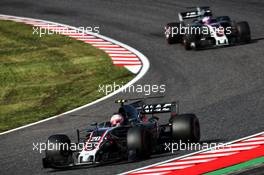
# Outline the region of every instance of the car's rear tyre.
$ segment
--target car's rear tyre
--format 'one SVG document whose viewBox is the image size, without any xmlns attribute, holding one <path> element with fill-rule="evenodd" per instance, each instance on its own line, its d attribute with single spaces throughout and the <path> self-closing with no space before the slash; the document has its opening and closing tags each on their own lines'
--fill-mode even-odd
<svg viewBox="0 0 264 175">
<path fill-rule="evenodd" d="M 47 150 L 46 148 L 45 153 L 46 157 L 43 160 L 43 166 L 44 168 L 53 167 L 58 167 L 65 166 L 69 165 L 72 161 L 72 153 L 70 150 L 70 146 L 71 142 L 68 136 L 60 134 L 56 135 L 53 135 L 48 138 L 46 146 L 47 146 Z"/>
<path fill-rule="evenodd" d="M 199 142 L 200 138 L 200 126 L 198 118 L 193 114 L 180 114 L 182 115 L 178 115 L 171 119 L 171 124 L 172 130 L 171 128 L 172 134 L 172 140 L 174 141 L 178 141 L 180 140 L 184 142 Z"/>
<path fill-rule="evenodd" d="M 172 44 L 179 43 L 182 41 L 182 35 L 180 35 L 180 26 L 181 24 L 177 22 L 173 23 L 168 23 L 165 28 L 165 36 L 168 44 Z"/>
<path fill-rule="evenodd" d="M 139 127 L 133 127 L 128 130 L 127 137 L 128 158 L 131 161 L 142 159 L 146 159 L 147 158 L 151 155 L 152 151 L 152 138 L 151 133 L 149 133 L 146 129 Z"/>
<path fill-rule="evenodd" d="M 236 25 L 238 36 L 238 38 L 239 42 L 248 43 L 251 41 L 251 35 L 250 28 L 248 22 L 244 21 L 242 22 L 238 22 Z"/>
</svg>

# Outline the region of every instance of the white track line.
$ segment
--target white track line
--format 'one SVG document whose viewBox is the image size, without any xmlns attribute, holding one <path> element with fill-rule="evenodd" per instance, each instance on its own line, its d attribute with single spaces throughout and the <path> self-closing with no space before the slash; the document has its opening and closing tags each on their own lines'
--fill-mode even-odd
<svg viewBox="0 0 264 175">
<path fill-rule="evenodd" d="M 255 142 L 244 142 L 231 145 L 234 146 L 244 146 L 253 145 L 257 145 L 264 144 L 264 141 L 257 141 Z"/>
<path fill-rule="evenodd" d="M 249 139 L 246 141 L 251 141 L 264 140 L 264 137 L 259 137 L 255 138 Z"/>
<path fill-rule="evenodd" d="M 118 47 L 119 50 L 127 50 L 133 53 L 138 56 L 142 63 L 142 66 L 139 72 L 134 79 L 133 79 L 116 91 L 113 92 L 95 101 L 82 106 L 66 112 L 46 119 L 26 125 L 13 129 L 0 133 L 0 135 L 8 134 L 9 133 L 26 128 L 32 126 L 51 120 L 62 116 L 82 109 L 91 106 L 117 94 L 117 93 L 121 92 L 139 80 L 145 75 L 149 68 L 149 62 L 147 58 L 141 53 L 135 49 L 125 44 L 115 40 L 99 34 L 97 34 L 90 32 L 86 32 L 86 34 L 101 38 L 110 42 L 114 44 Z M 81 30 L 75 27 L 49 21 L 42 20 L 31 18 L 19 17 L 7 15 L 1 15 L 0 13 L 0 19 L 6 18 L 13 19 L 21 20 L 23 19 L 27 21 L 37 21 L 44 24 L 44 23 L 57 25 L 66 27 L 81 32 Z M 108 50 L 115 50 L 113 49 L 109 49 L 108 47 Z M 105 50 L 104 48 L 101 49 Z"/>
</svg>

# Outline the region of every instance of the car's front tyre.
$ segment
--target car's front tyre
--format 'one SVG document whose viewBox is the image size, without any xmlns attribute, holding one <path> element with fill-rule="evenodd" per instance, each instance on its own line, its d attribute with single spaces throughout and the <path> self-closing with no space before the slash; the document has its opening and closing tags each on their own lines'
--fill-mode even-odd
<svg viewBox="0 0 264 175">
<path fill-rule="evenodd" d="M 239 21 L 236 25 L 237 32 L 238 36 L 238 41 L 244 43 L 249 43 L 251 40 L 251 33 L 250 28 L 248 22 L 244 21 L 240 22 Z"/>
<path fill-rule="evenodd" d="M 152 136 L 150 132 L 144 128 L 138 127 L 133 127 L 128 130 L 127 137 L 127 143 L 128 155 L 128 159 L 131 161 L 148 158 L 151 155 L 152 151 Z"/>
<path fill-rule="evenodd" d="M 177 22 L 173 22 L 175 23 L 168 23 L 165 28 L 165 37 L 168 44 L 170 44 L 181 43 L 182 41 L 182 35 L 180 33 L 180 29 L 181 23 Z"/>
<path fill-rule="evenodd" d="M 200 36 L 197 34 L 187 34 L 185 35 L 184 35 L 183 39 L 183 43 L 185 50 L 190 50 L 194 49 L 196 50 L 200 48 L 200 46 L 199 42 Z"/>
<path fill-rule="evenodd" d="M 67 166 L 73 161 L 72 158 L 72 153 L 70 149 L 70 146 L 71 142 L 67 135 L 60 134 L 56 134 L 58 135 L 53 135 L 49 137 L 47 141 L 45 153 L 45 157 L 43 160 L 43 167 L 46 168 L 53 168 Z"/>
</svg>

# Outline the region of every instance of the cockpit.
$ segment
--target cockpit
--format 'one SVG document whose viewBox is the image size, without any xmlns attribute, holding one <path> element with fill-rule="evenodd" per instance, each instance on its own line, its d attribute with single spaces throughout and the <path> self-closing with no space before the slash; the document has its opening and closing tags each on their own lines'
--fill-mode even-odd
<svg viewBox="0 0 264 175">
<path fill-rule="evenodd" d="M 137 109 L 131 105 L 124 105 L 120 107 L 118 111 L 118 113 L 122 114 L 124 116 L 125 120 L 125 124 L 127 124 L 131 122 L 138 122 L 139 120 L 139 113 Z"/>
</svg>

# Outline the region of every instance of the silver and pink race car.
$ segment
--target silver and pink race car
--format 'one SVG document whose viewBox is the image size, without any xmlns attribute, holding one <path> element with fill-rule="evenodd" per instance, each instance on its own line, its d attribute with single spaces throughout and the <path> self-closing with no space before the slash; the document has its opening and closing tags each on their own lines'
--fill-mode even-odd
<svg viewBox="0 0 264 175">
<path fill-rule="evenodd" d="M 237 22 L 231 20 L 229 16 L 221 16 L 213 17 L 212 12 L 209 7 L 199 7 L 195 8 L 190 6 L 190 10 L 186 12 L 182 12 L 178 14 L 179 18 L 179 22 L 168 23 L 165 28 L 165 36 L 168 44 L 181 43 L 183 44 L 186 50 L 207 48 L 212 47 L 224 46 L 240 44 L 245 43 L 249 43 L 251 40 L 251 34 L 249 25 L 247 21 Z"/>
</svg>

